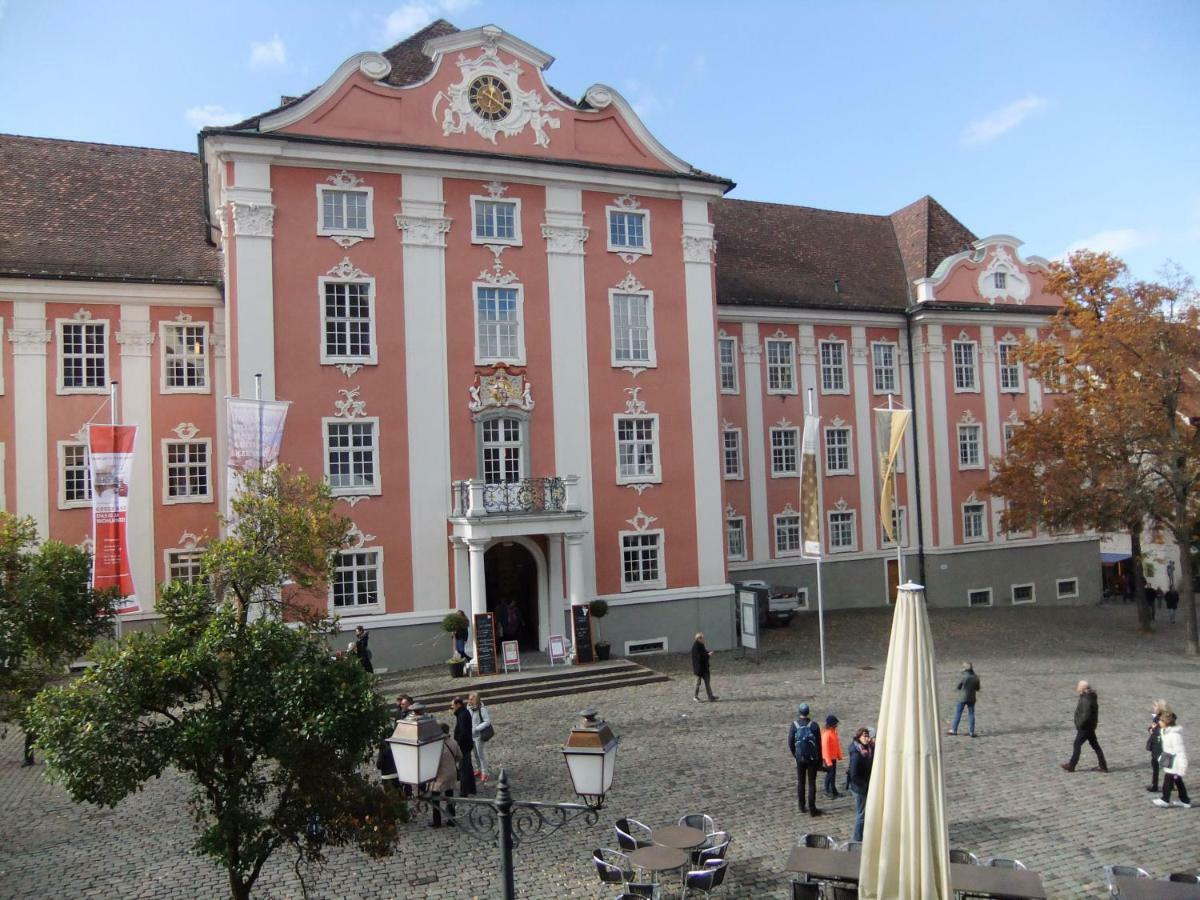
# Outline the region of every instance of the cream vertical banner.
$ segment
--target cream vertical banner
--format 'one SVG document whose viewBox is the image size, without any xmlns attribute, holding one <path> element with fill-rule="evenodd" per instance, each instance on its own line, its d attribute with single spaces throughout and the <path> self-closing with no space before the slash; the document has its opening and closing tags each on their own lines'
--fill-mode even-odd
<svg viewBox="0 0 1200 900">
<path fill-rule="evenodd" d="M 94 555 L 91 586 L 97 590 L 116 588 L 122 598 L 117 607 L 117 614 L 137 613 L 141 610 L 136 594 L 127 540 L 128 504 L 137 428 L 132 425 L 109 425 L 91 424 L 89 428 L 89 452 L 93 499 L 92 503 Z"/>
<path fill-rule="evenodd" d="M 227 496 L 229 504 L 228 514 L 232 515 L 232 501 L 240 491 L 242 474 L 250 470 L 271 468 L 278 464 L 289 401 L 246 400 L 227 397 Z"/>
<path fill-rule="evenodd" d="M 802 553 L 803 557 L 820 559 L 822 555 L 820 523 L 821 519 L 818 484 L 818 461 L 817 457 L 820 417 L 812 415 L 805 415 L 801 452 L 800 509 Z"/>
<path fill-rule="evenodd" d="M 875 409 L 876 445 L 879 456 L 880 498 L 879 514 L 883 529 L 889 541 L 898 543 L 893 517 L 895 496 L 894 491 L 894 480 L 896 460 L 911 416 L 911 410 L 890 409 Z"/>
</svg>

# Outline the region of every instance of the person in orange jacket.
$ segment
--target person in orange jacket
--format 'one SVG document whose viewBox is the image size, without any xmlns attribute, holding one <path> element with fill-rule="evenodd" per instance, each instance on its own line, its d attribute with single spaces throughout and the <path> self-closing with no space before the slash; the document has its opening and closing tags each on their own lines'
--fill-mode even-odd
<svg viewBox="0 0 1200 900">
<path fill-rule="evenodd" d="M 836 786 L 837 761 L 844 759 L 840 743 L 840 739 L 837 729 L 839 722 L 837 717 L 831 714 L 826 717 L 825 726 L 822 732 L 822 755 L 826 773 L 824 784 L 824 792 L 828 797 L 836 799 L 840 796 Z"/>
</svg>

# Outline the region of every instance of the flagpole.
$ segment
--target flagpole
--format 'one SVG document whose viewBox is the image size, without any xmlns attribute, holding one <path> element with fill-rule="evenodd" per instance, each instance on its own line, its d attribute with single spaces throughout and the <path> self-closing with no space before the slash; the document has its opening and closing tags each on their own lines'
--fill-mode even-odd
<svg viewBox="0 0 1200 900">
<path fill-rule="evenodd" d="M 114 427 L 114 435 L 115 433 L 115 427 L 118 423 L 118 416 L 117 407 L 119 382 L 113 379 L 110 383 L 110 425 Z M 115 635 L 118 645 L 122 638 L 122 615 L 118 610 L 115 623 Z M 97 550 L 94 546 L 93 553 Z M 96 503 L 93 496 L 93 504 Z M 93 566 L 96 564 L 93 559 Z"/>
<path fill-rule="evenodd" d="M 257 404 L 258 426 L 258 468 L 261 472 L 263 465 L 264 450 L 263 445 L 263 410 L 261 392 L 261 372 L 254 375 L 255 383 L 255 399 Z"/>
<path fill-rule="evenodd" d="M 826 685 L 826 665 L 825 642 L 823 615 L 823 598 L 821 564 L 824 549 L 822 545 L 816 557 L 816 570 L 820 659 L 821 683 Z M 807 391 L 807 410 L 809 416 L 813 415 L 813 399 L 814 389 L 810 387 Z M 820 542 L 822 532 L 818 518 L 817 537 Z"/>
</svg>

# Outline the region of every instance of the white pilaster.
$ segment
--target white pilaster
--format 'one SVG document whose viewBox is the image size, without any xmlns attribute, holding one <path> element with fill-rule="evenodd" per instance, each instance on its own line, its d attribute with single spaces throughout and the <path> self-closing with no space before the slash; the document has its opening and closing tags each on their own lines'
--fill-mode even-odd
<svg viewBox="0 0 1200 900">
<path fill-rule="evenodd" d="M 879 522 L 879 511 L 876 496 L 877 477 L 872 437 L 873 430 L 872 393 L 869 379 L 868 352 L 865 326 L 854 326 L 851 330 L 851 354 L 853 369 L 853 392 L 855 415 L 856 448 L 861 530 L 861 551 L 872 552 L 878 548 Z"/>
<path fill-rule="evenodd" d="M 595 555 L 593 493 L 584 270 L 584 246 L 590 232 L 583 226 L 582 191 L 577 188 L 547 186 L 546 191 L 546 220 L 541 231 L 546 241 L 550 316 L 552 392 L 555 422 L 555 466 L 557 475 L 578 475 L 578 504 L 585 514 L 580 525 L 590 538 L 576 549 L 582 554 L 576 563 L 569 559 L 568 579 L 577 578 L 580 599 L 589 586 L 595 592 Z"/>
<path fill-rule="evenodd" d="M 567 533 L 565 537 L 567 548 L 567 596 L 568 606 L 581 605 L 587 602 L 585 598 L 584 562 L 585 556 L 585 533 Z"/>
<path fill-rule="evenodd" d="M 1002 446 L 999 407 L 999 389 L 996 342 L 993 327 L 984 325 L 980 328 L 982 368 L 982 388 L 985 407 L 984 425 L 986 442 L 985 451 L 988 462 L 987 469 L 989 476 L 995 471 L 990 462 L 991 456 L 999 454 Z M 995 540 L 999 537 L 1000 502 L 981 498 L 990 513 L 987 518 L 989 527 L 988 538 L 990 542 Z"/>
<path fill-rule="evenodd" d="M 901 454 L 904 465 L 903 475 L 906 487 L 904 536 L 906 537 L 905 549 L 918 547 L 916 528 L 917 514 L 913 501 L 917 496 L 915 455 L 913 449 L 917 436 L 917 427 L 924 427 L 926 411 L 922 410 L 918 416 L 910 387 L 910 369 L 908 353 L 908 341 L 904 331 L 900 330 L 898 337 L 898 344 L 901 402 L 903 406 L 913 411 L 913 416 L 906 436 Z M 915 571 L 912 577 L 915 581 L 916 575 Z"/>
<path fill-rule="evenodd" d="M 770 559 L 770 546 L 769 511 L 767 507 L 767 469 L 771 463 L 765 448 L 765 437 L 763 415 L 762 349 L 757 322 L 745 322 L 742 327 L 742 349 L 744 372 L 743 387 L 745 392 L 747 417 L 743 465 L 743 470 L 750 480 L 751 560 L 765 561 Z"/>
<path fill-rule="evenodd" d="M 488 543 L 487 539 L 467 538 L 466 542 L 469 555 L 470 607 L 472 615 L 486 613 L 487 607 L 485 564 L 485 553 Z"/>
<path fill-rule="evenodd" d="M 685 197 L 683 201 L 683 241 L 685 270 L 685 296 L 689 368 L 698 583 L 704 586 L 725 582 L 724 521 L 722 495 L 722 475 L 716 361 L 715 306 L 713 292 L 713 255 L 716 247 L 709 218 L 707 199 Z"/>
<path fill-rule="evenodd" d="M 235 163 L 235 185 L 226 192 L 232 204 L 232 220 L 236 253 L 237 316 L 238 394 L 243 397 L 255 397 L 255 374 L 262 374 L 262 399 L 275 399 L 273 271 L 273 219 L 275 208 L 271 202 L 270 163 L 260 160 L 238 159 Z"/>
<path fill-rule="evenodd" d="M 932 405 L 931 414 L 934 471 L 938 473 L 937 486 L 937 514 L 936 547 L 952 547 L 954 543 L 954 513 L 952 504 L 951 487 L 952 474 L 958 466 L 955 458 L 955 469 L 951 469 L 950 435 L 946 402 L 945 348 L 941 325 L 929 324 L 927 328 L 928 340 L 926 347 Z M 927 480 L 926 484 L 932 489 L 934 483 Z"/>
<path fill-rule="evenodd" d="M 15 483 L 15 511 L 19 516 L 32 516 L 42 539 L 49 538 L 49 466 L 54 465 L 56 456 L 48 452 L 47 419 L 47 400 L 49 389 L 47 374 L 47 349 L 51 334 L 47 327 L 44 306 L 41 302 L 23 301 L 13 303 L 13 319 L 7 333 L 13 357 L 11 391 L 13 396 L 15 424 L 20 433 L 20 441 L 12 440 L 6 451 L 14 459 Z"/>
<path fill-rule="evenodd" d="M 928 367 L 928 342 L 922 331 L 923 325 L 915 325 L 913 331 L 913 355 L 915 394 L 911 406 L 917 419 L 917 426 L 922 432 L 919 466 L 922 488 L 919 499 L 921 512 L 922 538 L 927 547 L 936 547 L 937 539 L 934 530 L 932 498 L 935 489 L 932 478 L 933 467 L 932 430 L 932 411 L 927 402 L 926 380 Z M 914 527 L 911 544 L 918 547 L 918 537 Z M 910 499 L 918 496 L 910 480 Z M 909 446 L 914 447 L 917 441 L 916 428 Z"/>
<path fill-rule="evenodd" d="M 450 540 L 453 547 L 454 583 L 455 608 L 470 616 L 471 609 L 470 565 L 469 550 L 465 539 L 451 535 Z"/>
<path fill-rule="evenodd" d="M 229 389 L 227 354 L 226 322 L 224 307 L 213 310 L 213 321 L 210 339 L 211 369 L 213 376 L 212 398 L 215 412 L 215 457 L 212 470 L 213 494 L 217 510 L 227 511 L 227 492 L 226 461 L 228 457 L 228 443 L 226 413 L 226 399 Z"/>
<path fill-rule="evenodd" d="M 143 613 L 152 612 L 156 603 L 154 511 L 158 486 L 155 482 L 153 461 L 158 449 L 153 435 L 151 409 L 152 389 L 151 355 L 155 336 L 150 328 L 150 306 L 125 304 L 120 307 L 120 329 L 116 336 L 121 355 L 120 386 L 121 423 L 137 426 L 138 431 L 134 457 L 127 517 L 128 546 L 135 591 Z"/>
<path fill-rule="evenodd" d="M 445 237 L 452 220 L 445 218 L 441 177 L 406 172 L 403 177 L 402 213 L 396 216 L 396 225 L 403 233 L 403 276 L 405 343 L 410 522 L 414 612 L 445 609 L 449 602 L 449 583 L 444 534 L 449 508 L 450 480 L 450 454 L 445 269 Z M 486 597 L 483 609 L 475 608 L 476 571 L 471 571 L 473 610 L 486 610 Z M 483 593 L 482 550 L 479 554 L 479 590 Z M 475 562 L 474 545 L 471 560 Z"/>
<path fill-rule="evenodd" d="M 1041 411 L 1042 407 L 1042 387 L 1039 380 L 1032 377 L 1028 377 L 1027 371 L 1025 380 L 1030 414 L 1035 414 Z M 1026 330 L 1026 336 L 1032 341 L 1038 340 L 1038 328 L 1029 326 Z"/>
<path fill-rule="evenodd" d="M 547 536 L 549 548 L 549 605 L 551 621 L 551 633 L 569 634 L 567 630 L 559 632 L 553 629 L 568 627 L 569 612 L 564 591 L 564 573 L 563 569 L 564 555 L 563 536 L 559 534 L 552 534 Z"/>
</svg>

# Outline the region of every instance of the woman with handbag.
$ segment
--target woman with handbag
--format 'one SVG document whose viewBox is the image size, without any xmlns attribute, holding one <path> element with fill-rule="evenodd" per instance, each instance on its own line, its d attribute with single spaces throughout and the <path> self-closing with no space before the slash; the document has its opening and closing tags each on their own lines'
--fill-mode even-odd
<svg viewBox="0 0 1200 900">
<path fill-rule="evenodd" d="M 1191 804 L 1183 778 L 1186 773 L 1188 761 L 1181 728 L 1177 726 L 1175 713 L 1168 711 L 1162 714 L 1162 740 L 1163 750 L 1160 760 L 1163 776 L 1163 792 L 1161 797 L 1151 801 L 1157 806 L 1164 808 L 1171 806 L 1190 808 Z M 1171 796 L 1173 786 L 1178 788 L 1179 800 L 1172 803 Z"/>
<path fill-rule="evenodd" d="M 494 735 L 494 731 L 488 711 L 477 692 L 470 692 L 467 699 L 467 704 L 471 717 L 475 752 L 479 763 L 479 778 L 481 782 L 489 781 L 485 745 Z"/>
</svg>

